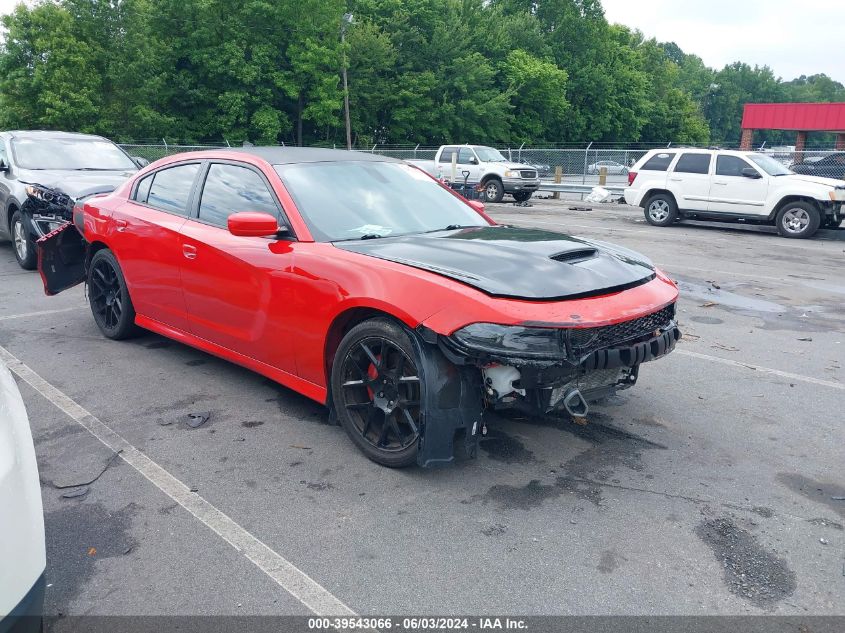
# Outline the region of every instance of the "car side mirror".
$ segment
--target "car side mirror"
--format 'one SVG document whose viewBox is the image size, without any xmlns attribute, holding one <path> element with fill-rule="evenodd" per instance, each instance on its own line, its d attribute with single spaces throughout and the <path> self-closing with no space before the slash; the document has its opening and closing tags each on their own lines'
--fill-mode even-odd
<svg viewBox="0 0 845 633">
<path fill-rule="evenodd" d="M 280 227 L 277 219 L 273 216 L 263 212 L 243 211 L 234 213 L 228 217 L 227 224 L 229 232 L 233 235 L 247 237 L 261 237 L 276 236 L 282 233 L 288 233 L 287 227 Z"/>
<path fill-rule="evenodd" d="M 138 156 L 133 156 L 132 159 L 139 168 L 142 168 L 148 165 L 149 165 L 150 161 L 148 159 Z"/>
<path fill-rule="evenodd" d="M 475 157 L 471 157 L 469 160 L 469 164 L 476 165 L 480 164 L 479 163 L 478 159 Z"/>
<path fill-rule="evenodd" d="M 750 167 L 742 168 L 741 175 L 744 177 L 752 179 L 758 179 L 763 178 L 756 169 Z"/>
<path fill-rule="evenodd" d="M 1 159 L 0 160 L 0 172 L 7 172 L 11 169 L 10 168 L 8 164 L 5 160 Z"/>
<path fill-rule="evenodd" d="M 484 203 L 478 200 L 468 200 L 468 204 L 475 210 L 479 213 L 483 214 L 485 211 L 485 207 Z"/>
</svg>

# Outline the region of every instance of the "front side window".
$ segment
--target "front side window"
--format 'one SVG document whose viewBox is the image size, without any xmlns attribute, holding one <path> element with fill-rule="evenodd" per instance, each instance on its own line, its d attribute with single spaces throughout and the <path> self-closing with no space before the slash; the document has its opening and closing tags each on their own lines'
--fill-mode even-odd
<svg viewBox="0 0 845 633">
<path fill-rule="evenodd" d="M 717 157 L 716 168 L 715 175 L 726 176 L 741 177 L 743 169 L 752 167 L 747 162 L 742 159 L 735 156 L 725 155 L 721 155 Z"/>
<path fill-rule="evenodd" d="M 674 153 L 660 153 L 654 155 L 643 164 L 640 170 L 663 171 L 667 171 L 675 155 Z"/>
<path fill-rule="evenodd" d="M 708 174 L 711 160 L 711 154 L 693 153 L 685 153 L 680 156 L 673 172 L 700 174 Z"/>
<path fill-rule="evenodd" d="M 482 216 L 423 172 L 404 163 L 348 160 L 344 161 L 279 165 L 275 167 L 315 239 L 319 241 L 332 241 L 375 238 L 443 230 L 449 227 L 472 227 L 489 225 Z"/>
<path fill-rule="evenodd" d="M 236 212 L 247 211 L 266 212 L 278 218 L 278 209 L 273 197 L 263 180 L 257 173 L 248 168 L 225 164 L 212 164 L 207 175 L 200 202 L 199 213 L 200 220 L 223 227 L 227 225 L 228 216 Z"/>
<path fill-rule="evenodd" d="M 193 184 L 200 167 L 199 163 L 194 163 L 160 170 L 153 175 L 153 179 L 147 199 L 147 204 L 158 209 L 183 216 L 187 215 L 187 206 Z"/>
<path fill-rule="evenodd" d="M 768 156 L 761 154 L 746 154 L 745 156 L 769 175 L 772 176 L 783 176 L 793 173 L 778 161 Z"/>
<path fill-rule="evenodd" d="M 137 165 L 118 147 L 113 143 L 104 139 L 46 138 L 15 138 L 11 140 L 12 150 L 19 168 L 37 170 L 73 170 L 86 171 L 137 170 Z"/>
</svg>

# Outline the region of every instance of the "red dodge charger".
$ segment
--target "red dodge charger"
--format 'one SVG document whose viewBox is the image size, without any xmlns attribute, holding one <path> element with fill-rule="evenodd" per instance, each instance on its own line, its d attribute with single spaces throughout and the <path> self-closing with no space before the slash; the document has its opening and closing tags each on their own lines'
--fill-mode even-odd
<svg viewBox="0 0 845 633">
<path fill-rule="evenodd" d="M 590 402 L 636 384 L 640 365 L 669 353 L 680 336 L 675 320 L 676 285 L 644 257 L 621 247 L 542 230 L 499 225 L 486 216 L 480 203 L 468 202 L 418 169 L 393 158 L 344 151 L 292 148 L 242 148 L 175 155 L 153 163 L 110 194 L 76 202 L 71 221 L 39 241 L 39 265 L 48 295 L 85 281 L 94 318 L 105 337 L 122 340 L 139 326 L 235 362 L 326 405 L 354 442 L 371 459 L 386 466 L 427 465 L 451 461 L 457 452 L 475 455 L 484 409 L 515 408 L 537 416 L 556 410 L 586 416 Z"/>
</svg>

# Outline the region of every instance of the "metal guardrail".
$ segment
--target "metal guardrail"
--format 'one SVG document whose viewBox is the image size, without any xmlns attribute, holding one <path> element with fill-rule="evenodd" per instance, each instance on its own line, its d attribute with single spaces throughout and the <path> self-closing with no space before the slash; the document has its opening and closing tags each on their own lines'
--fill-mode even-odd
<svg viewBox="0 0 845 633">
<path fill-rule="evenodd" d="M 560 193 L 588 194 L 592 192 L 593 188 L 600 186 L 609 191 L 615 195 L 622 195 L 625 187 L 616 185 L 598 185 L 586 184 L 558 183 L 541 181 L 538 191 L 544 191 Z"/>
</svg>

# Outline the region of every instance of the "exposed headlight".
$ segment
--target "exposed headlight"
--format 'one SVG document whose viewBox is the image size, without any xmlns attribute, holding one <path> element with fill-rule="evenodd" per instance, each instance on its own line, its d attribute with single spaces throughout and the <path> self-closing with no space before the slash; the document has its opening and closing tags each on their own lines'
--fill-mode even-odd
<svg viewBox="0 0 845 633">
<path fill-rule="evenodd" d="M 461 344 L 471 349 L 498 355 L 526 358 L 567 359 L 564 333 L 561 329 L 508 326 L 486 323 L 474 323 L 457 331 L 451 336 Z"/>
<path fill-rule="evenodd" d="M 516 170 L 506 170 L 504 174 L 506 178 L 517 178 L 521 176 L 520 172 Z"/>
</svg>

